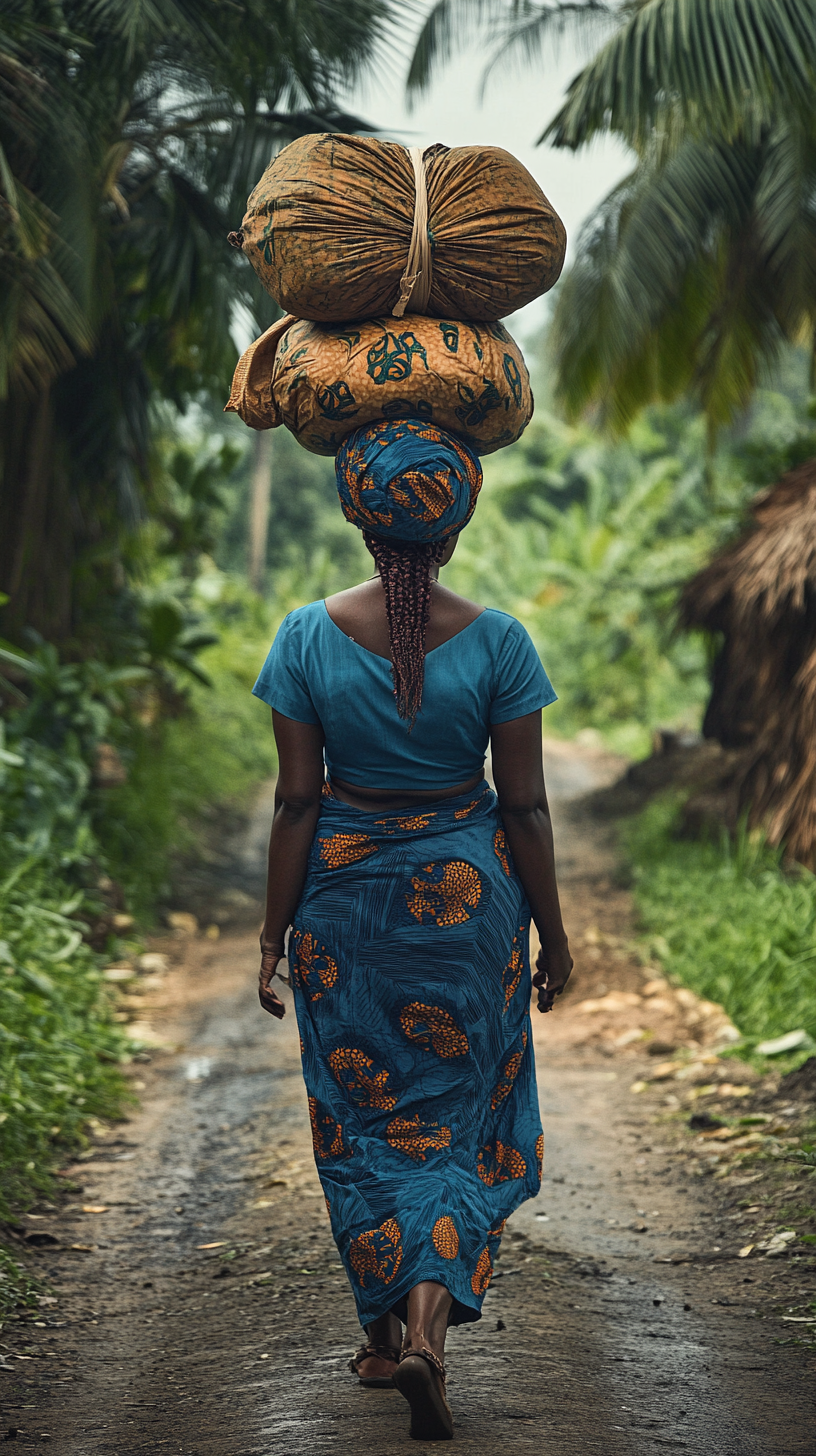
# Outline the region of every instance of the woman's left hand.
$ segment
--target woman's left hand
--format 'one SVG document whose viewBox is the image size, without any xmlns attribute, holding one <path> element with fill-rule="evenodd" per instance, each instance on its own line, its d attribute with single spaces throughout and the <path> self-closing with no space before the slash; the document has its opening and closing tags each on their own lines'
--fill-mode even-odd
<svg viewBox="0 0 816 1456">
<path fill-rule="evenodd" d="M 574 964 L 565 938 L 563 943 L 554 949 L 541 947 L 536 962 L 536 973 L 531 980 L 539 992 L 538 1001 L 538 1010 L 542 1012 L 552 1011 L 555 996 L 564 990 Z"/>
<path fill-rule="evenodd" d="M 263 1009 L 278 1019 L 283 1019 L 286 1009 L 283 1003 L 271 987 L 279 962 L 284 958 L 283 951 L 262 950 L 261 963 L 259 974 L 259 1000 Z"/>
</svg>

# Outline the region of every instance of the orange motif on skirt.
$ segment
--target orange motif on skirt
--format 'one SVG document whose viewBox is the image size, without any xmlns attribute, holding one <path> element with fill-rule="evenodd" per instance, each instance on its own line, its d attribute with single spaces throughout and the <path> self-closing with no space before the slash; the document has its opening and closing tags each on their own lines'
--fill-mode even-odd
<svg viewBox="0 0 816 1456">
<path fill-rule="evenodd" d="M 535 1154 L 538 1171 L 539 1180 L 541 1179 L 543 1172 L 544 1149 L 545 1145 L 543 1132 L 537 1137 L 535 1148 Z"/>
<path fill-rule="evenodd" d="M 471 1282 L 473 1293 L 478 1297 L 484 1295 L 491 1281 L 493 1269 L 492 1262 L 488 1248 L 486 1246 L 479 1257 Z"/>
<path fill-rule="evenodd" d="M 511 872 L 507 842 L 505 831 L 501 828 L 497 828 L 494 837 L 494 850 L 501 863 L 505 873 L 509 877 Z"/>
<path fill-rule="evenodd" d="M 408 911 L 421 923 L 427 913 L 440 927 L 463 923 L 470 918 L 469 909 L 475 908 L 481 897 L 481 880 L 475 868 L 467 862 L 455 860 L 443 865 L 432 864 L 424 866 L 422 874 L 413 877 L 411 883 L 415 894 L 406 896 Z"/>
<path fill-rule="evenodd" d="M 467 817 L 479 803 L 479 799 L 474 799 L 469 804 L 458 810 L 454 811 L 454 818 L 458 820 Z"/>
<path fill-rule="evenodd" d="M 436 816 L 435 812 L 429 814 L 390 819 L 386 818 L 376 821 L 378 826 L 394 825 L 391 829 L 386 828 L 387 834 L 399 831 L 416 831 L 425 829 L 431 821 Z"/>
<path fill-rule="evenodd" d="M 291 937 L 294 947 L 294 956 L 290 961 L 293 972 L 313 1001 L 320 999 L 324 993 L 335 985 L 338 972 L 337 962 L 331 957 L 326 949 L 307 931 L 294 931 Z"/>
<path fill-rule="evenodd" d="M 467 1036 L 458 1026 L 451 1015 L 445 1009 L 414 1002 L 405 1007 L 400 1014 L 400 1024 L 405 1035 L 411 1041 L 430 1048 L 440 1057 L 451 1058 L 467 1054 L 469 1050 Z"/>
<path fill-rule="evenodd" d="M 395 1118 L 388 1124 L 386 1131 L 386 1139 L 391 1146 L 403 1152 L 416 1161 L 425 1161 L 427 1150 L 438 1150 L 448 1147 L 451 1141 L 451 1128 L 434 1123 L 422 1123 L 418 1114 L 411 1119 Z"/>
<path fill-rule="evenodd" d="M 309 1097 L 308 1102 L 315 1158 L 320 1161 L 351 1156 L 351 1152 L 344 1142 L 342 1127 L 327 1111 L 320 1106 L 314 1097 Z"/>
<path fill-rule="evenodd" d="M 445 1259 L 452 1260 L 456 1258 L 459 1250 L 459 1236 L 451 1216 L 442 1216 L 436 1222 L 432 1231 L 432 1239 L 437 1252 Z"/>
<path fill-rule="evenodd" d="M 526 1161 L 518 1151 L 497 1139 L 479 1151 L 477 1169 L 478 1175 L 487 1186 L 493 1186 L 497 1183 L 523 1177 L 526 1172 Z"/>
<path fill-rule="evenodd" d="M 491 1238 L 500 1238 L 503 1233 L 507 1219 L 502 1219 L 496 1228 L 490 1230 L 488 1236 Z"/>
<path fill-rule="evenodd" d="M 350 865 L 367 857 L 377 851 L 377 846 L 371 842 L 370 836 L 364 833 L 352 834 L 339 833 L 318 841 L 320 855 L 330 870 Z"/>
<path fill-rule="evenodd" d="M 524 1052 L 519 1050 L 509 1058 L 502 1071 L 502 1078 L 497 1085 L 493 1093 L 491 1101 L 491 1107 L 494 1111 L 511 1092 L 522 1063 Z"/>
<path fill-rule="evenodd" d="M 386 1091 L 389 1072 L 384 1069 L 375 1073 L 373 1062 L 358 1048 L 337 1048 L 329 1055 L 328 1063 L 336 1079 L 357 1104 L 390 1112 L 396 1105 L 397 1098 Z"/>
<path fill-rule="evenodd" d="M 519 985 L 524 964 L 523 940 L 518 939 L 526 934 L 526 927 L 520 926 L 518 935 L 514 939 L 510 959 L 503 973 L 502 981 L 505 999 L 505 1013 L 513 996 Z"/>
<path fill-rule="evenodd" d="M 402 1258 L 401 1230 L 396 1220 L 391 1218 L 384 1221 L 379 1228 L 365 1232 L 351 1242 L 349 1250 L 349 1261 L 362 1287 L 366 1287 L 366 1279 L 369 1275 L 386 1284 L 390 1283 L 398 1271 Z"/>
</svg>

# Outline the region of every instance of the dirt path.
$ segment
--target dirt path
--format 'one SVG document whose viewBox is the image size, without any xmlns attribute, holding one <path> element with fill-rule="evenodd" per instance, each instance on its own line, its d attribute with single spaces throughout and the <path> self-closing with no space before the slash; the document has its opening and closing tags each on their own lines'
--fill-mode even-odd
<svg viewBox="0 0 816 1456">
<path fill-rule="evenodd" d="M 780 1223 L 780 1209 L 808 1202 L 807 1177 L 777 1160 L 751 1161 L 759 1140 L 738 1149 L 688 1133 L 688 1104 L 732 1120 L 749 1106 L 782 1136 L 808 1109 L 705 1050 L 718 1020 L 652 986 L 621 943 L 630 932 L 628 896 L 617 886 L 609 834 L 573 800 L 612 775 L 619 765 L 594 753 L 551 745 L 547 775 L 556 805 L 567 918 L 578 953 L 574 987 L 555 1015 L 535 1021 L 547 1155 L 543 1193 L 511 1219 L 481 1323 L 452 1332 L 448 1350 L 458 1448 L 498 1456 L 519 1452 L 637 1456 L 673 1450 L 708 1456 L 790 1456 L 813 1452 L 813 1355 L 800 1340 L 814 1292 L 814 1257 L 797 1240 L 778 1258 L 736 1254 Z M 186 1456 L 362 1452 L 387 1456 L 407 1448 L 407 1408 L 397 1392 L 361 1392 L 345 1367 L 358 1338 L 353 1303 L 331 1239 L 312 1157 L 294 1016 L 276 1024 L 256 1007 L 256 934 L 234 930 L 217 940 L 172 940 L 161 946 L 175 961 L 162 986 L 144 991 L 140 1014 L 174 1047 L 135 1067 L 142 1108 L 128 1123 L 99 1131 L 91 1158 L 69 1170 L 72 1189 L 62 1210 L 42 1208 L 24 1224 L 42 1244 L 31 1260 L 55 1287 L 39 1318 L 6 1326 L 5 1427 L 26 1448 L 80 1455 L 181 1452 Z M 266 803 L 231 870 L 233 888 L 256 894 Z M 692 1048 L 668 1074 L 645 1049 L 659 1040 Z"/>
</svg>

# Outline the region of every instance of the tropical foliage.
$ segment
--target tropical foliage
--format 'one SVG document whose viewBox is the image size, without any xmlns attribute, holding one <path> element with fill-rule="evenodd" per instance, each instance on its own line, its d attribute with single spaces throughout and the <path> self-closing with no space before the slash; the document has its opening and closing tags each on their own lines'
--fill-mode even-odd
<svg viewBox="0 0 816 1456">
<path fill-rule="evenodd" d="M 777 359 L 786 342 L 804 343 L 813 350 L 816 304 L 816 0 L 630 0 L 626 3 L 542 4 L 535 0 L 484 0 L 477 8 L 503 57 L 520 51 L 533 59 L 543 43 L 568 26 L 591 26 L 603 44 L 569 88 L 565 104 L 541 134 L 551 145 L 577 149 L 599 134 L 613 133 L 634 149 L 635 169 L 605 200 L 580 237 L 576 262 L 562 284 L 555 313 L 554 343 L 563 401 L 573 413 L 596 403 L 604 419 L 621 430 L 647 402 L 694 395 L 702 404 L 712 428 L 725 423 L 747 404 L 765 368 Z M 466 37 L 466 5 L 440 0 L 427 19 L 414 59 L 412 83 L 426 85 L 434 64 Z"/>
<path fill-rule="evenodd" d="M 183 406 L 199 391 L 223 388 L 236 353 L 229 332 L 237 311 L 260 326 L 269 322 L 274 309 L 239 256 L 231 254 L 225 238 L 274 147 L 305 130 L 357 127 L 356 120 L 337 111 L 335 94 L 374 54 L 392 10 L 391 0 L 352 0 L 340 9 L 321 0 L 241 0 L 226 13 L 218 0 L 135 5 L 126 0 L 60 0 L 44 9 L 32 0 L 9 0 L 0 18 L 0 276 L 3 282 L 0 326 L 0 580 L 11 599 L 4 616 L 7 636 L 31 624 L 52 638 L 86 640 L 95 624 L 114 612 L 137 526 L 151 506 L 155 472 L 155 401 Z"/>
<path fill-rule="evenodd" d="M 743 488 L 727 455 L 718 462 L 716 505 L 705 498 L 705 426 L 689 410 L 664 408 L 639 421 L 620 444 L 610 444 L 585 427 L 574 429 L 540 414 L 518 445 L 487 463 L 486 482 L 479 508 L 444 578 L 459 591 L 519 616 L 530 631 L 560 695 L 560 703 L 546 714 L 546 729 L 567 733 L 591 726 L 617 748 L 636 753 L 648 751 L 651 732 L 659 723 L 696 727 L 706 688 L 706 650 L 701 638 L 679 637 L 674 629 L 677 590 L 735 518 Z"/>
</svg>

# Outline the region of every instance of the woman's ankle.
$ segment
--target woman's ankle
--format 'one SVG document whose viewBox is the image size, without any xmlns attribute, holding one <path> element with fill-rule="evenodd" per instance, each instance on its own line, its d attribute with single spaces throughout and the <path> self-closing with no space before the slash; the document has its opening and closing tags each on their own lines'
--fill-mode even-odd
<svg viewBox="0 0 816 1456">
<path fill-rule="evenodd" d="M 389 1312 L 365 1326 L 368 1342 L 373 1346 L 391 1347 L 399 1350 L 402 1344 L 402 1327 L 398 1318 L 393 1313 Z"/>
<path fill-rule="evenodd" d="M 430 1349 L 439 1359 L 443 1359 L 449 1312 L 452 1304 L 452 1297 L 445 1286 L 427 1280 L 410 1291 L 408 1298 L 408 1319 L 403 1349 Z"/>
</svg>

